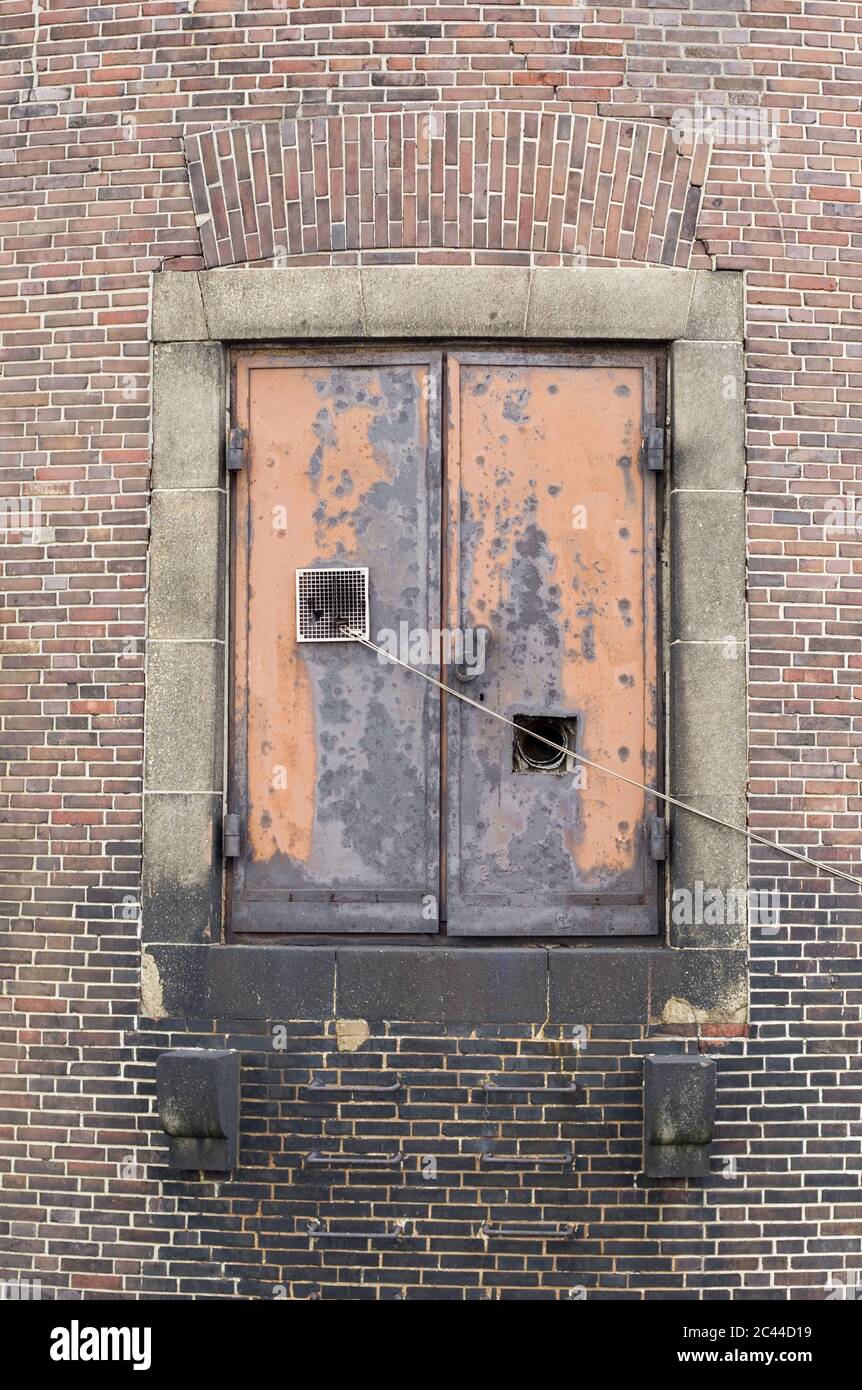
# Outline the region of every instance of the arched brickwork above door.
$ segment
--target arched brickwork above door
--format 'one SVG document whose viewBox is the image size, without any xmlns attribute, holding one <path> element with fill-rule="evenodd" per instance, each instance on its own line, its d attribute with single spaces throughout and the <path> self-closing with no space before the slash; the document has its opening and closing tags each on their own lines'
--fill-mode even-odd
<svg viewBox="0 0 862 1390">
<path fill-rule="evenodd" d="M 186 144 L 193 199 L 207 268 L 254 262 L 296 264 L 431 262 L 536 264 L 648 264 L 689 266 L 708 159 L 708 145 L 679 146 L 670 127 L 583 115 L 497 110 L 447 112 L 340 115 L 237 125 L 190 136 Z"/>
</svg>

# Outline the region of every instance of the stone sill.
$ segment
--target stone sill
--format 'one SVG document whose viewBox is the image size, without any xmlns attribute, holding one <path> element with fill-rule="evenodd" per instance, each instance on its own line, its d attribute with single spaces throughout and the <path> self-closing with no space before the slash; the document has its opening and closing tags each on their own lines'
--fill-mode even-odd
<svg viewBox="0 0 862 1390">
<path fill-rule="evenodd" d="M 738 1024 L 745 1021 L 747 1006 L 747 961 L 744 949 L 517 947 L 486 946 L 471 950 L 414 946 L 297 946 L 154 944 L 144 948 L 142 1011 L 144 1017 L 203 1018 L 286 1021 L 343 1018 L 443 1024 Z"/>
</svg>

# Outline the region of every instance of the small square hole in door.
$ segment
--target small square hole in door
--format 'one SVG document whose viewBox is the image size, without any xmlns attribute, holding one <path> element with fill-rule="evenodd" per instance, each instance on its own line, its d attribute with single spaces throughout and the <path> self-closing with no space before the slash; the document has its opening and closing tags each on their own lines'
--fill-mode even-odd
<svg viewBox="0 0 862 1390">
<path fill-rule="evenodd" d="M 576 762 L 575 756 L 577 729 L 577 718 L 573 716 L 537 716 L 520 714 L 513 717 L 518 728 L 514 731 L 513 744 L 513 772 L 525 774 L 564 775 L 574 769 Z"/>
</svg>

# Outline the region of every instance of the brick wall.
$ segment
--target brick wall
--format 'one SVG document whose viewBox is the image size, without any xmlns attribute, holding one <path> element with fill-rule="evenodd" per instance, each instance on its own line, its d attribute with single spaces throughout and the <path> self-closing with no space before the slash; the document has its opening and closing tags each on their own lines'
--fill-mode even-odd
<svg viewBox="0 0 862 1390">
<path fill-rule="evenodd" d="M 782 926 L 753 934 L 751 1035 L 698 1038 L 696 1025 L 663 1035 L 594 1026 L 584 1043 L 509 1030 L 504 1037 L 377 1024 L 359 1053 L 342 1053 L 322 1025 L 287 1024 L 287 1052 L 277 1052 L 267 1030 L 248 1035 L 214 1020 L 141 1025 L 136 1019 L 150 348 L 149 273 L 237 262 L 299 259 L 581 257 L 587 262 L 688 264 L 747 271 L 752 826 L 858 873 L 861 809 L 856 674 L 862 664 L 860 536 L 827 529 L 828 509 L 842 495 L 850 518 L 860 464 L 860 5 L 839 0 L 676 1 L 663 7 L 254 5 L 241 9 L 222 1 L 65 7 L 11 2 L 1 11 L 3 867 L 0 935 L 0 1277 L 40 1279 L 58 1297 L 205 1290 L 258 1296 L 822 1296 L 860 1267 L 860 915 L 856 890 L 757 850 L 752 860 L 758 886 L 780 888 Z M 233 1181 L 179 1182 L 164 1173 L 164 1144 L 153 1118 L 153 1058 L 168 1043 L 225 1039 L 245 1053 L 244 1165 Z M 342 151 L 370 111 L 403 130 L 427 113 L 451 113 L 439 138 L 443 191 L 414 238 L 382 206 L 351 223 L 333 211 L 330 170 L 315 188 L 313 120 L 343 116 Z M 702 1185 L 639 1182 L 639 1057 L 657 1047 L 709 1048 L 721 1057 L 715 1179 Z M 768 109 L 780 127 L 769 161 L 762 149 L 714 142 L 708 160 L 696 150 L 669 150 L 667 128 L 675 109 L 696 100 Z M 312 1100 L 301 1089 L 317 1071 L 387 1066 L 403 1077 L 398 1105 Z M 568 1106 L 533 1103 L 488 1108 L 482 1078 L 503 1071 L 578 1073 L 580 1097 Z M 477 218 L 483 165 L 463 133 L 483 126 L 519 134 L 506 146 L 515 210 Z M 480 1224 L 532 1212 L 579 1227 L 568 1243 L 485 1240 Z M 561 199 L 559 238 L 550 238 L 554 159 L 542 166 L 541 130 L 584 137 Z M 300 1156 L 338 1143 L 375 1152 L 403 1149 L 404 1167 L 310 1170 Z M 229 246 L 218 247 L 217 178 L 193 178 L 207 150 L 240 174 Z M 575 1168 L 498 1173 L 475 1152 L 493 1144 L 523 1160 L 575 1141 Z M 276 148 L 251 214 L 240 203 L 241 164 L 259 130 Z M 293 196 L 278 183 L 298 116 L 313 164 Z M 549 169 L 548 219 L 523 206 L 525 160 Z M 368 1223 L 368 1231 L 341 1239 L 310 1240 L 307 1220 Z M 255 242 L 266 209 L 284 210 L 286 237 Z M 678 208 L 681 233 L 667 254 L 667 211 Z M 415 1220 L 398 1241 L 386 1223 Z M 421 1156 L 437 1155 L 435 1187 Z M 665 222 L 654 217 L 665 179 Z M 458 149 L 450 159 L 445 134 L 455 129 Z"/>
</svg>

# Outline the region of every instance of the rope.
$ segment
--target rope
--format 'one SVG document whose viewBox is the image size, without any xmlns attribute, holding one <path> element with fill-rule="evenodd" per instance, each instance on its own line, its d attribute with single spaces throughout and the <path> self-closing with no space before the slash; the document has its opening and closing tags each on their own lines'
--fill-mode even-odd
<svg viewBox="0 0 862 1390">
<path fill-rule="evenodd" d="M 828 865 L 761 835 L 747 827 L 734 824 L 685 803 L 677 798 L 601 765 L 570 748 L 566 747 L 530 730 L 530 737 L 554 750 L 573 757 L 587 767 L 614 778 L 682 811 L 696 816 L 712 824 L 741 835 L 749 842 L 764 846 L 831 877 L 841 879 L 862 889 L 862 878 Z M 395 656 L 352 629 L 342 624 L 341 631 L 387 660 L 413 673 L 447 694 L 514 729 L 521 729 L 520 725 L 486 705 L 478 702 Z"/>
</svg>

